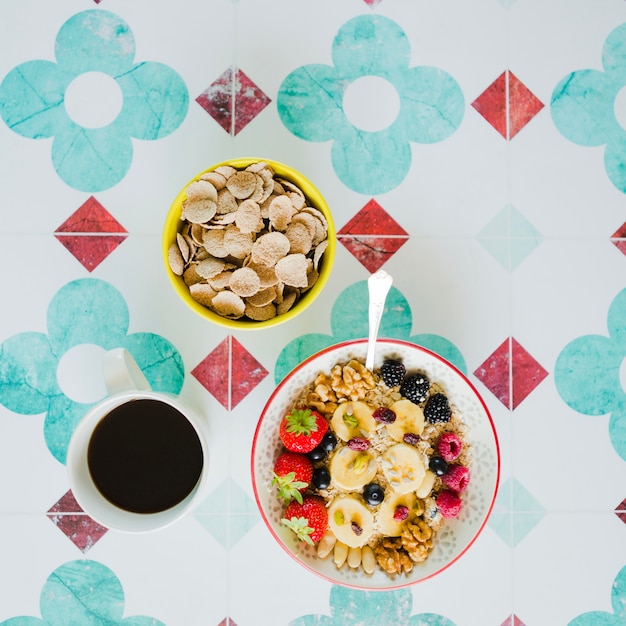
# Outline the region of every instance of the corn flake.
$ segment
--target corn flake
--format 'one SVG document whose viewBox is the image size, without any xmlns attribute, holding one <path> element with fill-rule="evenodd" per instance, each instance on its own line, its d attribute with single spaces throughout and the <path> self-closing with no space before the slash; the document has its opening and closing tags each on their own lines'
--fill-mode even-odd
<svg viewBox="0 0 626 626">
<path fill-rule="evenodd" d="M 225 165 L 205 173 L 187 186 L 181 212 L 182 226 L 168 252 L 168 261 L 172 272 L 183 279 L 195 301 L 222 316 L 232 319 L 245 318 L 256 321 L 265 321 L 290 310 L 304 292 L 312 287 L 319 278 L 319 266 L 327 249 L 328 223 L 322 212 L 308 204 L 304 192 L 291 181 L 276 177 L 272 167 L 260 160 L 241 170 Z"/>
</svg>

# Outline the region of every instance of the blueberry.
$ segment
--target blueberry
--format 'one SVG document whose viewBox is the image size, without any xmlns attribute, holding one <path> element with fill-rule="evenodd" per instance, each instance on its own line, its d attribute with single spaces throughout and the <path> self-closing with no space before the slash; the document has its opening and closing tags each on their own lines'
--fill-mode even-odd
<svg viewBox="0 0 626 626">
<path fill-rule="evenodd" d="M 313 484 L 319 489 L 326 489 L 330 486 L 331 478 L 330 473 L 326 467 L 319 467 L 314 469 L 312 479 Z"/>
<path fill-rule="evenodd" d="M 441 476 L 445 474 L 448 468 L 447 462 L 443 458 L 436 456 L 430 458 L 429 465 L 429 469 L 434 472 L 437 476 Z"/>
<path fill-rule="evenodd" d="M 331 432 L 327 432 L 323 437 L 320 444 L 323 450 L 329 452 L 333 450 L 337 444 L 337 439 L 335 435 Z"/>
<path fill-rule="evenodd" d="M 316 462 L 320 461 L 326 456 L 326 452 L 321 444 L 315 448 L 308 453 L 307 455 L 311 461 Z"/>
<path fill-rule="evenodd" d="M 366 502 L 370 505 L 375 506 L 380 505 L 384 498 L 384 490 L 378 484 L 374 483 L 370 483 L 364 487 L 363 495 Z"/>
</svg>

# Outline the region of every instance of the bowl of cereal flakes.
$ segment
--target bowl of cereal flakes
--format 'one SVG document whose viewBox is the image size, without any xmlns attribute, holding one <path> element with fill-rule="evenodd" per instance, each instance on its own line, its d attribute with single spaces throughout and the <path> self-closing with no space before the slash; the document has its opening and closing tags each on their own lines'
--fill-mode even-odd
<svg viewBox="0 0 626 626">
<path fill-rule="evenodd" d="M 280 382 L 262 410 L 254 437 L 251 458 L 253 488 L 258 508 L 271 535 L 288 554 L 310 571 L 337 585 L 369 590 L 387 590 L 411 585 L 435 576 L 454 564 L 470 547 L 484 529 L 495 502 L 500 473 L 500 456 L 497 435 L 488 408 L 468 378 L 457 368 L 433 352 L 407 341 L 379 338 L 373 369 L 365 368 L 367 340 L 354 340 L 331 346 L 307 358 Z"/>
<path fill-rule="evenodd" d="M 292 168 L 279 162 L 257 158 L 240 158 L 219 163 L 201 172 L 186 184 L 173 201 L 164 224 L 162 248 L 167 273 L 176 292 L 189 307 L 204 318 L 227 327 L 240 330 L 266 328 L 293 318 L 306 309 L 320 294 L 331 273 L 336 249 L 336 236 L 332 216 L 324 198 L 310 180 Z"/>
</svg>

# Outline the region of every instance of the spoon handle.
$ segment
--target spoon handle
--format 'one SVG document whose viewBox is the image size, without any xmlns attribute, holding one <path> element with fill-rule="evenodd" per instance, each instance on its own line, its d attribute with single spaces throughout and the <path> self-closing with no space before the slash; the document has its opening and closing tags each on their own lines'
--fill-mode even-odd
<svg viewBox="0 0 626 626">
<path fill-rule="evenodd" d="M 375 346 L 379 328 L 384 309 L 385 300 L 393 282 L 393 277 L 383 270 L 379 270 L 371 275 L 368 280 L 369 302 L 369 331 L 366 360 L 365 364 L 366 368 L 372 370 L 374 365 Z"/>
</svg>

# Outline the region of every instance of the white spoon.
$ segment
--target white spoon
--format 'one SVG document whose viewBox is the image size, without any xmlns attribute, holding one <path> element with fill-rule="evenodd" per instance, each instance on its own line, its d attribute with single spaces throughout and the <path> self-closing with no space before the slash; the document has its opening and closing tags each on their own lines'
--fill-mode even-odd
<svg viewBox="0 0 626 626">
<path fill-rule="evenodd" d="M 367 369 L 373 370 L 376 341 L 387 295 L 393 282 L 393 277 L 383 270 L 379 270 L 371 275 L 368 280 L 369 302 L 369 332 L 366 359 L 365 365 Z"/>
</svg>

